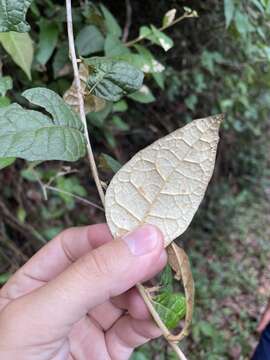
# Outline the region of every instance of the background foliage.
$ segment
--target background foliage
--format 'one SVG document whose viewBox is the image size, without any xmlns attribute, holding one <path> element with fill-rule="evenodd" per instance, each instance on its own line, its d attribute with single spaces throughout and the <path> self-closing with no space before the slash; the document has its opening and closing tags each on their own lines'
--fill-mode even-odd
<svg viewBox="0 0 270 360">
<path fill-rule="evenodd" d="M 115 171 L 141 148 L 194 118 L 222 112 L 226 112 L 226 121 L 222 130 L 222 139 L 215 173 L 206 198 L 190 228 L 179 241 L 191 257 L 196 284 L 196 310 L 192 335 L 184 344 L 191 359 L 248 359 L 256 342 L 256 326 L 260 313 L 268 296 L 270 250 L 268 245 L 269 229 L 269 168 L 268 153 L 270 86 L 269 48 L 270 0 L 253 0 L 159 1 L 159 7 L 152 1 L 107 1 L 103 2 L 106 7 L 99 7 L 99 12 L 94 11 L 90 1 L 74 1 L 74 13 L 77 51 L 83 58 L 99 54 L 125 59 L 140 67 L 147 65 L 144 90 L 114 104 L 107 102 L 101 111 L 88 113 L 90 133 L 103 181 L 108 182 Z M 89 185 L 88 166 L 86 159 L 72 165 L 62 162 L 35 164 L 13 159 L 0 160 L 0 168 L 12 163 L 0 173 L 2 188 L 0 198 L 0 281 L 3 282 L 45 242 L 66 227 L 103 221 L 103 213 L 75 198 L 82 197 L 98 203 L 94 182 Z M 30 33 L 0 33 L 0 54 L 2 74 L 0 78 L 0 107 L 14 101 L 26 105 L 21 95 L 25 89 L 44 85 L 62 95 L 72 84 L 72 71 L 68 56 L 64 1 L 37 0 L 32 3 L 27 19 L 31 27 Z M 182 15 L 184 6 L 197 11 L 199 17 L 186 19 L 166 31 L 165 47 L 175 45 L 168 51 L 154 38 L 155 32 L 149 34 L 151 24 L 161 28 L 163 15 L 173 7 Z M 168 348 L 161 341 L 140 349 L 133 359 L 174 359 Z M 137 38 L 139 32 L 151 40 L 143 40 L 128 49 L 123 43 Z"/>
</svg>

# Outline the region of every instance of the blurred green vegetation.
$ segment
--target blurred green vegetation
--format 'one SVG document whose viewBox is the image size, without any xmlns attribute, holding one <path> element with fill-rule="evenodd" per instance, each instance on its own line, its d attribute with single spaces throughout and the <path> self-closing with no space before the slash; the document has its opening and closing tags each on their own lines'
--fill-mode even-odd
<svg viewBox="0 0 270 360">
<path fill-rule="evenodd" d="M 269 292 L 267 285 L 270 255 L 269 246 L 269 203 L 270 173 L 269 158 L 270 61 L 270 0 L 224 0 L 186 1 L 162 0 L 157 3 L 152 1 L 117 1 L 103 2 L 116 17 L 119 25 L 109 17 L 110 29 L 114 33 L 123 29 L 128 41 L 137 38 L 140 26 L 153 24 L 158 28 L 166 11 L 175 8 L 180 16 L 185 6 L 197 11 L 199 17 L 186 19 L 165 32 L 174 41 L 174 47 L 167 52 L 146 40 L 139 43 L 145 47 L 131 48 L 139 54 L 147 52 L 165 70 L 161 72 L 149 72 L 146 76 L 147 94 L 138 94 L 136 99 L 129 98 L 114 105 L 108 104 L 101 112 L 88 114 L 90 132 L 103 181 L 108 182 L 117 169 L 141 148 L 194 118 L 225 112 L 226 118 L 221 133 L 221 139 L 215 172 L 206 197 L 190 228 L 179 240 L 190 256 L 196 284 L 196 308 L 192 334 L 182 345 L 190 360 L 248 359 L 256 342 L 256 324 Z M 44 243 L 66 227 L 103 221 L 103 213 L 83 203 L 80 197 L 98 203 L 94 182 L 89 183 L 88 161 L 83 160 L 72 166 L 57 162 L 35 165 L 19 161 L 0 172 L 1 191 L 0 202 L 0 282 L 5 282 L 9 273 L 13 272 Z M 3 75 L 13 77 L 13 87 L 8 83 L 6 95 L 1 93 L 0 104 L 15 100 L 21 102 L 20 94 L 24 89 L 44 84 L 62 94 L 71 86 L 72 72 L 68 57 L 64 2 L 35 0 L 28 18 L 32 28 L 30 34 L 36 46 L 31 81 L 1 47 L 0 54 Z M 101 21 L 102 14 L 93 16 L 91 1 L 74 1 L 74 11 L 77 48 L 81 56 L 104 50 L 105 23 Z M 133 356 L 133 360 L 158 359 L 175 359 L 170 350 L 162 340 L 143 347 Z M 116 55 L 127 58 L 130 54 L 118 54 L 124 51 L 122 42 Z M 125 14 L 131 11 L 130 22 Z M 107 41 L 107 53 L 112 48 Z M 89 26 L 97 26 L 94 31 Z"/>
</svg>

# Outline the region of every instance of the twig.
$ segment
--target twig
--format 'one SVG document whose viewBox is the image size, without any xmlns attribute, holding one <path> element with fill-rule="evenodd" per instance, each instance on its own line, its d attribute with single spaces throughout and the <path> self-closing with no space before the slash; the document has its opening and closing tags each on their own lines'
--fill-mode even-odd
<svg viewBox="0 0 270 360">
<path fill-rule="evenodd" d="M 173 26 L 179 22 L 187 18 L 196 17 L 198 16 L 196 12 L 192 11 L 193 12 L 185 12 L 183 15 L 176 19 L 172 22 L 170 24 L 166 25 L 163 26 L 158 29 L 159 31 L 163 31 Z M 139 36 L 133 40 L 130 41 L 125 44 L 128 47 L 130 47 L 139 42 L 147 38 L 148 34 L 141 36 Z M 148 33 L 151 34 L 151 31 Z"/>
<path fill-rule="evenodd" d="M 104 212 L 104 209 L 98 205 L 82 197 L 78 196 L 74 194 L 63 190 L 56 187 L 54 187 L 46 184 L 42 186 L 45 191 L 48 190 L 64 194 L 65 195 L 72 197 L 84 204 L 89 205 L 95 208 Z"/>
<path fill-rule="evenodd" d="M 126 6 L 126 21 L 123 33 L 122 41 L 125 42 L 126 42 L 128 38 L 131 25 L 132 19 L 132 9 L 131 5 L 130 0 L 125 0 Z"/>
<path fill-rule="evenodd" d="M 146 290 L 143 285 L 139 284 L 136 285 L 136 286 L 146 305 L 156 323 L 163 333 L 163 335 L 177 355 L 180 360 L 187 360 L 187 359 L 179 347 L 176 342 L 170 340 L 171 333 L 169 331 L 165 325 L 156 311 Z"/>
<path fill-rule="evenodd" d="M 66 0 L 67 25 L 68 31 L 69 49 L 73 67 L 75 84 L 76 84 L 77 92 L 79 103 L 81 121 L 82 121 L 84 128 L 85 137 L 86 139 L 88 156 L 92 173 L 102 204 L 104 205 L 105 198 L 102 186 L 99 177 L 90 140 L 88 131 L 86 117 L 84 107 L 84 100 L 82 91 L 78 66 L 76 53 L 75 49 L 74 38 L 73 26 L 72 15 L 72 9 L 71 0 Z"/>
</svg>

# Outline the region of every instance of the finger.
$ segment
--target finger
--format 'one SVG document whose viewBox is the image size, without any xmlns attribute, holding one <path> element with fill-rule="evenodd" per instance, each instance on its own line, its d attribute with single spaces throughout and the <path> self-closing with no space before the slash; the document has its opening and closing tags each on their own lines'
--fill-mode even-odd
<svg viewBox="0 0 270 360">
<path fill-rule="evenodd" d="M 161 336 L 161 330 L 150 320 L 140 320 L 134 319 L 129 316 L 124 316 L 106 333 L 105 337 L 108 351 L 112 360 L 128 360 L 132 353 L 135 348 L 144 344 L 151 339 Z"/>
<path fill-rule="evenodd" d="M 6 298 L 13 299 L 26 294 L 34 290 L 55 277 L 65 270 L 70 264 L 93 249 L 113 239 L 106 224 L 95 225 L 68 229 L 61 233 L 38 252 L 19 270 L 14 275 L 9 281 L 1 290 L 1 295 Z"/>
<path fill-rule="evenodd" d="M 147 320 L 151 319 L 151 316 L 145 303 L 136 288 L 132 288 L 132 289 L 125 293 L 111 300 L 111 301 L 114 305 L 120 309 L 127 310 L 130 315 L 134 318 L 140 320 Z"/>
<path fill-rule="evenodd" d="M 148 320 L 152 318 L 142 298 L 136 288 L 133 288 L 127 292 L 103 304 L 98 306 L 89 312 L 89 316 L 97 322 L 101 326 L 104 331 L 107 331 L 123 314 L 126 310 L 133 318 L 141 320 Z"/>
<path fill-rule="evenodd" d="M 40 288 L 36 291 L 24 297 L 17 300 L 24 309 L 24 314 L 21 314 L 21 322 L 27 322 L 29 327 L 33 318 L 35 326 L 37 320 L 40 327 L 43 322 L 44 326 L 62 329 L 69 331 L 71 325 L 80 320 L 89 310 L 126 291 L 132 287 L 137 283 L 143 281 L 152 277 L 164 267 L 166 263 L 166 253 L 163 249 L 163 238 L 160 232 L 154 226 L 146 225 L 127 236 L 122 240 L 114 240 L 94 250 L 80 259 L 57 277 L 46 285 Z M 16 305 L 16 301 L 10 305 L 10 312 Z M 35 314 L 35 319 L 33 316 L 29 321 L 29 314 Z"/>
<path fill-rule="evenodd" d="M 264 330 L 270 322 L 270 309 L 268 309 L 264 314 L 259 324 L 257 329 L 260 333 L 264 331 Z"/>
<path fill-rule="evenodd" d="M 100 305 L 99 305 L 92 310 L 90 310 L 88 314 L 90 318 L 95 320 L 104 331 L 106 331 L 123 315 L 124 311 L 118 307 L 117 307 L 110 301 L 106 301 L 106 302 Z"/>
</svg>

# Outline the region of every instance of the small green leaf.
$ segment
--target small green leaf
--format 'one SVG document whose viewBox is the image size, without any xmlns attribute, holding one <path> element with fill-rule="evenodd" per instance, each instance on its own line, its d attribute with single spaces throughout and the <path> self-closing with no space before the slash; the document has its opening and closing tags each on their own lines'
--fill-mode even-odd
<svg viewBox="0 0 270 360">
<path fill-rule="evenodd" d="M 33 59 L 34 50 L 32 41 L 28 33 L 7 32 L 5 33 L 0 33 L 0 42 L 4 48 L 12 58 L 15 63 L 25 72 L 29 79 L 31 79 L 31 67 Z"/>
<path fill-rule="evenodd" d="M 68 69 L 67 71 L 69 72 L 69 70 L 67 65 L 69 62 L 69 50 L 68 45 L 65 41 L 58 50 L 57 48 L 57 50 L 53 59 L 53 63 L 52 66 L 53 68 L 54 78 L 57 78 L 66 75 L 66 71 L 65 69 Z"/>
<path fill-rule="evenodd" d="M 159 295 L 155 296 L 152 301 L 154 306 L 160 317 L 168 329 L 172 329 L 176 328 L 181 320 L 185 317 L 186 309 L 186 300 L 182 293 L 172 293 L 164 292 Z"/>
<path fill-rule="evenodd" d="M 103 154 L 100 155 L 99 160 L 99 168 L 104 171 L 112 171 L 113 173 L 117 173 L 118 171 L 122 166 L 119 162 L 109 155 L 103 153 Z"/>
<path fill-rule="evenodd" d="M 41 65 L 45 65 L 48 61 L 52 55 L 58 41 L 59 29 L 56 23 L 43 19 L 41 19 L 39 23 L 40 30 L 39 39 L 38 50 L 36 55 L 36 59 Z"/>
<path fill-rule="evenodd" d="M 113 104 L 113 112 L 124 112 L 128 110 L 128 105 L 126 101 L 125 100 L 121 100 Z"/>
<path fill-rule="evenodd" d="M 78 53 L 81 56 L 87 56 L 98 52 L 103 51 L 104 45 L 104 37 L 101 32 L 97 27 L 93 25 L 89 25 L 89 26 L 84 27 L 78 34 L 75 41 Z"/>
<path fill-rule="evenodd" d="M 119 38 L 122 34 L 122 32 L 121 28 L 118 23 L 116 19 L 110 11 L 105 6 L 101 4 L 100 7 L 104 17 L 105 21 L 106 28 L 108 33 L 112 34 Z"/>
<path fill-rule="evenodd" d="M 155 26 L 151 25 L 151 27 L 155 40 L 154 42 L 160 45 L 166 52 L 172 48 L 174 44 L 172 39 L 168 36 L 162 32 L 158 30 Z"/>
<path fill-rule="evenodd" d="M 172 24 L 175 19 L 176 14 L 177 10 L 176 9 L 172 9 L 167 12 L 166 13 L 164 16 L 162 25 L 165 27 L 166 26 L 168 26 Z"/>
<path fill-rule="evenodd" d="M 5 107 L 9 105 L 10 105 L 11 102 L 9 98 L 5 96 L 0 96 L 0 108 Z"/>
<path fill-rule="evenodd" d="M 172 293 L 173 291 L 173 276 L 171 267 L 168 264 L 162 272 L 160 278 L 160 286 L 162 290 L 162 292 L 167 292 Z"/>
<path fill-rule="evenodd" d="M 101 111 L 88 113 L 87 115 L 87 119 L 92 125 L 96 127 L 101 128 L 104 126 L 105 121 L 111 112 L 112 110 L 112 103 L 107 103 L 106 105 Z"/>
<path fill-rule="evenodd" d="M 25 21 L 27 11 L 32 1 L 33 0 L 1 0 L 0 5 L 0 32 L 7 32 L 11 31 L 22 32 L 26 32 L 30 30 L 30 25 Z"/>
<path fill-rule="evenodd" d="M 5 77 L 0 77 L 0 96 L 4 97 L 5 96 L 7 91 L 11 89 L 12 89 L 13 85 L 13 83 L 11 77 L 7 76 L 3 76 Z"/>
<path fill-rule="evenodd" d="M 129 125 L 125 122 L 122 120 L 122 118 L 117 115 L 115 115 L 113 116 L 111 121 L 114 126 L 118 129 L 124 131 L 130 130 L 129 129 Z"/>
<path fill-rule="evenodd" d="M 138 102 L 147 104 L 152 102 L 155 101 L 155 98 L 152 92 L 148 86 L 144 85 L 143 85 L 140 90 L 129 95 L 128 97 L 133 100 Z"/>
<path fill-rule="evenodd" d="M 110 34 L 106 37 L 105 44 L 105 55 L 108 56 L 113 57 L 120 56 L 124 54 L 128 54 L 131 52 L 130 51 L 123 43 L 119 38 L 112 34 Z"/>
<path fill-rule="evenodd" d="M 233 19 L 235 10 L 235 0 L 224 0 L 224 11 L 226 23 L 226 27 L 227 29 L 230 25 Z"/>
<path fill-rule="evenodd" d="M 85 154 L 85 141 L 83 131 L 83 126 L 78 115 L 72 111 L 70 107 L 66 105 L 62 98 L 52 91 L 44 88 L 36 88 L 24 92 L 23 96 L 28 100 L 34 104 L 43 107 L 47 112 L 51 114 L 52 118 L 40 112 L 31 110 L 26 110 L 16 103 L 0 109 L 0 141 L 1 145 L 0 152 L 0 157 L 19 157 L 30 161 L 43 160 L 53 160 L 76 161 Z"/>
<path fill-rule="evenodd" d="M 4 285 L 9 279 L 11 276 L 11 274 L 9 273 L 3 273 L 5 274 L 0 274 L 0 285 Z"/>
<path fill-rule="evenodd" d="M 140 89 L 142 85 L 144 76 L 142 72 L 126 62 L 113 60 L 103 57 L 96 57 L 84 60 L 87 65 L 89 65 L 89 71 L 90 75 L 87 84 L 90 92 L 97 96 L 109 101 L 118 101 L 125 95 L 127 95 Z"/>
<path fill-rule="evenodd" d="M 15 162 L 16 159 L 14 158 L 0 158 L 0 170 L 1 170 L 11 165 Z"/>
<path fill-rule="evenodd" d="M 166 51 L 167 51 L 172 48 L 174 44 L 172 39 L 159 30 L 153 25 L 151 25 L 150 28 L 146 26 L 142 26 L 140 29 L 140 37 L 145 38 L 149 40 L 155 44 L 160 46 Z"/>
</svg>

